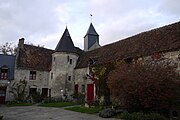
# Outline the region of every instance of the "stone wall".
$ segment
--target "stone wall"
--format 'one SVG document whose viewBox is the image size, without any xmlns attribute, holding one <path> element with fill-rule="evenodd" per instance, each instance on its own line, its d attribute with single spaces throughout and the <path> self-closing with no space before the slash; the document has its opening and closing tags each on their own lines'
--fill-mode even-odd
<svg viewBox="0 0 180 120">
<path fill-rule="evenodd" d="M 93 81 L 88 78 L 87 75 L 89 73 L 89 69 L 87 68 L 81 68 L 79 69 L 75 69 L 75 85 L 78 85 L 78 93 L 85 94 L 85 100 L 87 97 L 87 85 L 89 84 L 93 84 Z M 86 91 L 82 91 L 82 86 L 84 86 L 84 90 Z"/>
<path fill-rule="evenodd" d="M 37 91 L 41 93 L 42 92 L 42 88 L 49 88 L 49 72 L 47 71 L 40 71 L 34 70 L 32 71 L 36 71 L 36 79 L 34 80 L 29 80 L 30 71 L 32 70 L 27 70 L 15 69 L 15 80 L 11 81 L 11 82 L 8 87 L 7 90 L 6 97 L 6 101 L 10 101 L 14 99 L 13 98 L 12 94 L 9 93 L 9 87 L 11 87 L 15 81 L 16 82 L 17 82 L 21 80 L 26 80 L 28 82 L 28 86 L 31 88 L 37 88 Z"/>
</svg>

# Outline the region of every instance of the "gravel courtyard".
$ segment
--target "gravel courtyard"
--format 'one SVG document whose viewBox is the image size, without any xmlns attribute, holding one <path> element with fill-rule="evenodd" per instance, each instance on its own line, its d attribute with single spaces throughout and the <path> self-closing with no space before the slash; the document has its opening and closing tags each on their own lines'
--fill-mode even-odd
<svg viewBox="0 0 180 120">
<path fill-rule="evenodd" d="M 25 107 L 0 107 L 0 115 L 4 115 L 3 120 L 117 120 L 119 119 L 111 118 L 101 118 L 97 115 L 93 115 L 89 114 L 81 113 L 65 110 L 62 108 L 44 107 L 31 106 L 27 106 Z"/>
</svg>

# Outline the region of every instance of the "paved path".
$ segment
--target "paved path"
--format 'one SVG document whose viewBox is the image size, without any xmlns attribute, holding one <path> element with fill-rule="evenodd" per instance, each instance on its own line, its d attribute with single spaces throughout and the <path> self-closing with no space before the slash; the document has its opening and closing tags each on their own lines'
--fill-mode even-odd
<svg viewBox="0 0 180 120">
<path fill-rule="evenodd" d="M 28 106 L 24 107 L 0 107 L 0 115 L 4 115 L 3 120 L 118 120 L 120 119 L 110 118 L 101 118 L 97 115 L 93 115 L 82 113 L 75 112 L 71 111 L 65 110 L 62 108 L 44 107 L 31 106 Z"/>
</svg>

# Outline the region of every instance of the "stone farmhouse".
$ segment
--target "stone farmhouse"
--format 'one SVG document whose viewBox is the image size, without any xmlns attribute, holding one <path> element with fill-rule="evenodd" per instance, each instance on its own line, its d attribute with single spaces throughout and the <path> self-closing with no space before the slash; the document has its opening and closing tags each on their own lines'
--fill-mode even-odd
<svg viewBox="0 0 180 120">
<path fill-rule="evenodd" d="M 84 38 L 84 50 L 74 46 L 73 41 L 67 28 L 65 30 L 59 42 L 54 50 L 44 48 L 31 45 L 24 44 L 25 40 L 24 38 L 19 39 L 18 51 L 16 56 L 4 55 L 0 55 L 0 104 L 13 100 L 12 96 L 9 92 L 9 87 L 16 81 L 25 79 L 28 83 L 29 89 L 29 93 L 32 93 L 36 91 L 39 91 L 43 97 L 63 98 L 64 97 L 71 99 L 74 93 L 80 93 L 85 94 L 87 101 L 94 101 L 96 95 L 96 91 L 94 82 L 86 76 L 89 74 L 89 60 L 92 59 L 95 65 L 108 63 L 113 62 L 119 60 L 124 60 L 143 59 L 148 57 L 152 59 L 158 59 L 160 55 L 166 58 L 171 59 L 176 62 L 178 66 L 177 70 L 180 70 L 180 21 L 172 24 L 145 32 L 143 32 L 133 36 L 101 47 L 99 44 L 99 36 L 94 27 L 92 23 L 91 23 L 87 32 Z"/>
</svg>

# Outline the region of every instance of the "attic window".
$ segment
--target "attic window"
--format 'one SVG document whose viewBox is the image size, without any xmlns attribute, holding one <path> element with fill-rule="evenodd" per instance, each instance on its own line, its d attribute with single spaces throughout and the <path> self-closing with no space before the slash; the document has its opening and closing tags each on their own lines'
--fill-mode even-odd
<svg viewBox="0 0 180 120">
<path fill-rule="evenodd" d="M 133 58 L 129 57 L 123 60 L 128 64 L 131 64 L 133 60 Z"/>
<path fill-rule="evenodd" d="M 3 80 L 1 79 L 5 80 L 8 79 L 8 68 L 1 68 L 0 73 L 0 79 Z"/>
<path fill-rule="evenodd" d="M 89 58 L 89 65 L 93 65 L 95 63 L 93 59 L 91 58 Z"/>
<path fill-rule="evenodd" d="M 29 80 L 36 80 L 36 71 L 30 71 Z"/>
</svg>

